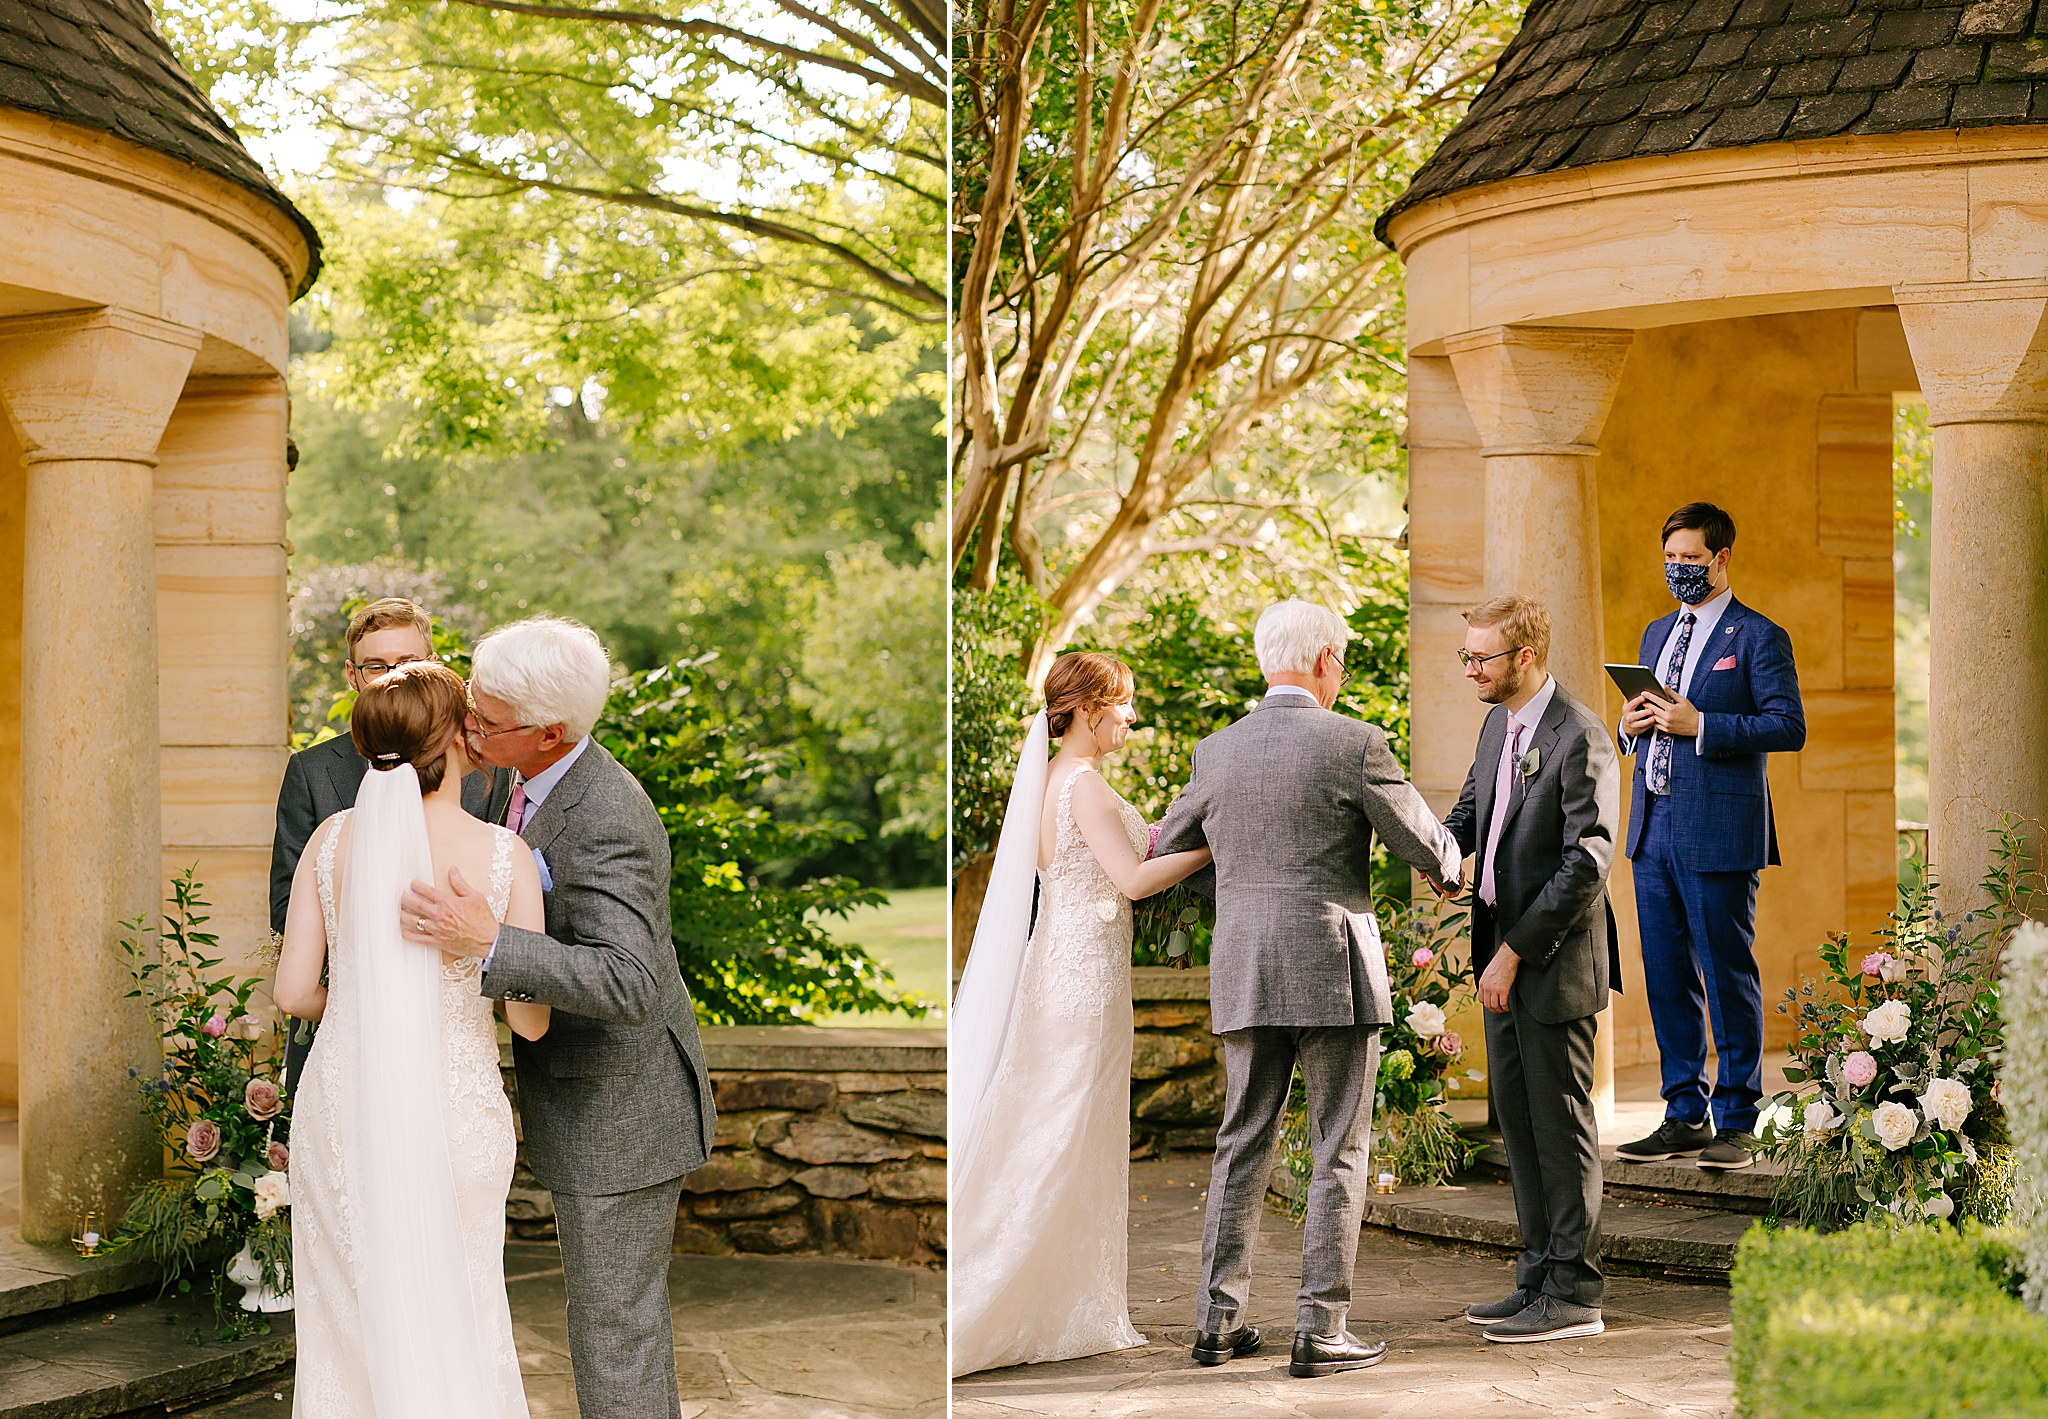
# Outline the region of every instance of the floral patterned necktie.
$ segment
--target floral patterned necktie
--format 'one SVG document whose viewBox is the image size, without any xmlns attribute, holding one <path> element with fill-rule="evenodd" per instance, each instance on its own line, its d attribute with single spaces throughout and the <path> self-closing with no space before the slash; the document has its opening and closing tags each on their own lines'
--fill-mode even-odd
<svg viewBox="0 0 2048 1419">
<path fill-rule="evenodd" d="M 1665 687 L 1675 695 L 1679 693 L 1687 654 L 1696 617 L 1690 610 L 1681 619 L 1679 633 L 1672 646 L 1662 679 Z M 1670 735 L 1660 730 L 1654 732 L 1652 754 L 1647 776 L 1650 792 L 1660 795 L 1668 794 L 1674 741 Z"/>
</svg>

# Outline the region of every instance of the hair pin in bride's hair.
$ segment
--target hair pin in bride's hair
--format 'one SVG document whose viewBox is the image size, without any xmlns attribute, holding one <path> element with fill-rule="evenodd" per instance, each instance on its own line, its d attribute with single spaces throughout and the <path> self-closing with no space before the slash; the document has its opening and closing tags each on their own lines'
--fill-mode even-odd
<svg viewBox="0 0 2048 1419">
<path fill-rule="evenodd" d="M 394 752 L 382 754 L 375 756 L 376 761 L 382 763 L 394 763 L 399 761 L 403 758 L 402 754 Z"/>
</svg>

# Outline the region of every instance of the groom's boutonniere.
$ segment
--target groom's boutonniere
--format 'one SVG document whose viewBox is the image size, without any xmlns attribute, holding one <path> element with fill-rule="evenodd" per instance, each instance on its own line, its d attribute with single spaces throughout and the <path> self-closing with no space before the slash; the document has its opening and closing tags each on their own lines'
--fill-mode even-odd
<svg viewBox="0 0 2048 1419">
<path fill-rule="evenodd" d="M 1540 751 L 1532 747 L 1517 761 L 1520 778 L 1525 784 L 1534 777 L 1540 767 Z"/>
</svg>

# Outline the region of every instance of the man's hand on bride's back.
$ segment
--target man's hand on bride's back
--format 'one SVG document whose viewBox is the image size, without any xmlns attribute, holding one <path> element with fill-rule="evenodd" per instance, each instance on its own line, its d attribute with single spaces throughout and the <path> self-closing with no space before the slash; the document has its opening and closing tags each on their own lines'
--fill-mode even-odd
<svg viewBox="0 0 2048 1419">
<path fill-rule="evenodd" d="M 406 941 L 454 954 L 482 958 L 489 956 L 500 928 L 484 894 L 470 887 L 457 868 L 449 869 L 450 892 L 443 892 L 424 881 L 414 880 L 400 901 L 401 931 Z"/>
</svg>

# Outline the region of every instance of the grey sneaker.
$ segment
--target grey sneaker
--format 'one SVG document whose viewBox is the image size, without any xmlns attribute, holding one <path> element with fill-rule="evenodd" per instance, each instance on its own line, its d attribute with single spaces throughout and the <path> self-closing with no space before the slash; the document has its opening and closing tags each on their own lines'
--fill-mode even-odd
<svg viewBox="0 0 2048 1419">
<path fill-rule="evenodd" d="M 1502 1343 L 1536 1343 L 1599 1335 L 1605 1330 L 1600 1310 L 1567 1302 L 1541 1294 L 1537 1299 L 1516 1316 L 1495 1323 L 1482 1332 L 1487 1340 Z"/>
<path fill-rule="evenodd" d="M 1696 1164 L 1700 1169 L 1720 1170 L 1736 1170 L 1751 1166 L 1753 1159 L 1749 1149 L 1750 1137 L 1742 1131 L 1723 1128 L 1716 1133 L 1714 1140 L 1699 1153 Z"/>
<path fill-rule="evenodd" d="M 1652 1162 L 1696 1154 L 1715 1141 L 1715 1132 L 1707 1122 L 1692 1123 L 1666 1118 L 1651 1135 L 1643 1139 L 1618 1146 L 1615 1155 L 1622 1161 L 1638 1163 Z"/>
<path fill-rule="evenodd" d="M 1466 1317 L 1471 1324 L 1484 1326 L 1516 1316 L 1537 1298 L 1537 1293 L 1519 1287 L 1500 1302 L 1475 1305 L 1467 1309 Z"/>
</svg>

